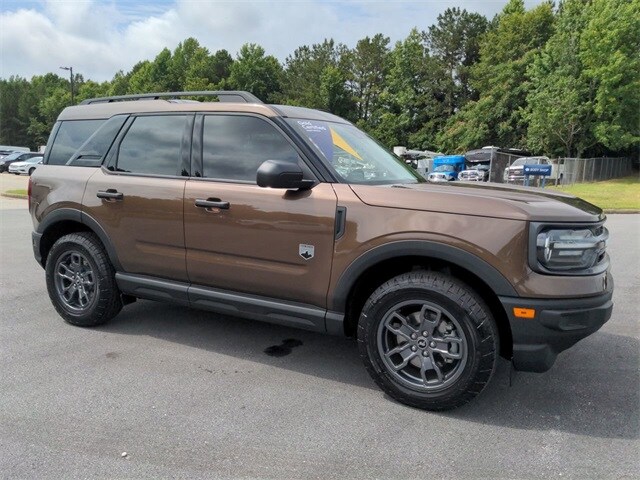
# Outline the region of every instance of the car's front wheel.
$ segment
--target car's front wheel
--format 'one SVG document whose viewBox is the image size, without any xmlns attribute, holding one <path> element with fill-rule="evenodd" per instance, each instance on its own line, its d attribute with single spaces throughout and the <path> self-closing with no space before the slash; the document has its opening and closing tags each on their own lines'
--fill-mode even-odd
<svg viewBox="0 0 640 480">
<path fill-rule="evenodd" d="M 80 326 L 95 326 L 105 323 L 119 313 L 122 307 L 122 302 L 119 290 L 115 281 L 115 272 L 103 247 L 96 235 L 89 232 L 80 232 L 63 236 L 54 243 L 47 258 L 46 267 L 46 280 L 49 296 L 58 313 L 69 323 Z"/>
<path fill-rule="evenodd" d="M 361 356 L 370 374 L 380 387 L 393 398 L 408 405 L 429 410 L 443 410 L 455 408 L 468 402 L 482 391 L 489 381 L 495 368 L 498 349 L 498 335 L 496 326 L 488 307 L 472 289 L 454 277 L 438 272 L 416 271 L 400 275 L 386 282 L 373 293 L 364 306 L 358 323 L 358 340 Z"/>
</svg>

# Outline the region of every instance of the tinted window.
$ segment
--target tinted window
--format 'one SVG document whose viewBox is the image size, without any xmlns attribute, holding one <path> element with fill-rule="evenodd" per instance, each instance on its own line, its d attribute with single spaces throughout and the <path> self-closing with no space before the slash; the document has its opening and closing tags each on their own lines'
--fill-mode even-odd
<svg viewBox="0 0 640 480">
<path fill-rule="evenodd" d="M 102 159 L 107 152 L 128 117 L 127 115 L 117 115 L 108 120 L 74 153 L 73 157 L 69 160 L 68 164 L 76 166 L 100 166 L 102 163 Z"/>
<path fill-rule="evenodd" d="M 299 157 L 296 151 L 280 133 L 271 125 L 265 121 L 255 117 L 223 115 L 205 116 L 203 136 L 203 177 L 256 182 L 256 170 L 266 160 L 283 160 L 298 162 Z"/>
<path fill-rule="evenodd" d="M 177 175 L 180 160 L 181 144 L 185 124 L 186 116 L 182 115 L 167 115 L 163 116 L 142 116 L 136 118 L 120 144 L 117 162 L 117 170 L 127 172 L 164 175 Z"/>
<path fill-rule="evenodd" d="M 83 120 L 81 121 L 66 121 L 61 123 L 55 138 L 48 157 L 48 164 L 59 165 L 66 164 L 75 152 L 99 127 L 106 120 Z"/>
</svg>

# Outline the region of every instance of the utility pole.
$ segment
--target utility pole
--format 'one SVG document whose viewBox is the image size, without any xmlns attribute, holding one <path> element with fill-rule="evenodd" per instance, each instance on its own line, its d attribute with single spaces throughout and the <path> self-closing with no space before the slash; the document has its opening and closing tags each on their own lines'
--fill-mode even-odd
<svg viewBox="0 0 640 480">
<path fill-rule="evenodd" d="M 61 69 L 66 70 L 70 72 L 70 77 L 71 97 L 71 105 L 74 105 L 74 85 L 73 72 L 73 68 L 71 67 L 58 67 Z"/>
</svg>

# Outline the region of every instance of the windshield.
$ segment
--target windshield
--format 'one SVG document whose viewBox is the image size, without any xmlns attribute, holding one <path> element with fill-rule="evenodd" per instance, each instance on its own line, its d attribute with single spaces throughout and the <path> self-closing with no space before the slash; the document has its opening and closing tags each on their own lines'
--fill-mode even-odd
<svg viewBox="0 0 640 480">
<path fill-rule="evenodd" d="M 453 172 L 455 171 L 455 167 L 452 165 L 440 165 L 434 169 L 434 171 L 439 172 Z"/>
<path fill-rule="evenodd" d="M 341 179 L 347 183 L 366 184 L 418 183 L 424 180 L 402 161 L 390 153 L 374 140 L 353 125 L 315 120 L 293 119 L 287 119 L 288 123 L 296 129 L 328 162 Z"/>
</svg>

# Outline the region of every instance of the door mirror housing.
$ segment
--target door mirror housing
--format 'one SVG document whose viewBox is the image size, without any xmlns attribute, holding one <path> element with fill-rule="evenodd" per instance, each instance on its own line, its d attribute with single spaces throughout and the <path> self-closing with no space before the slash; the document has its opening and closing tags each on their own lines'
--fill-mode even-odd
<svg viewBox="0 0 640 480">
<path fill-rule="evenodd" d="M 303 179 L 304 174 L 300 166 L 295 162 L 280 160 L 267 160 L 261 164 L 257 171 L 257 184 L 261 187 L 265 187 L 285 189 L 309 189 L 316 183 L 312 180 Z"/>
</svg>

